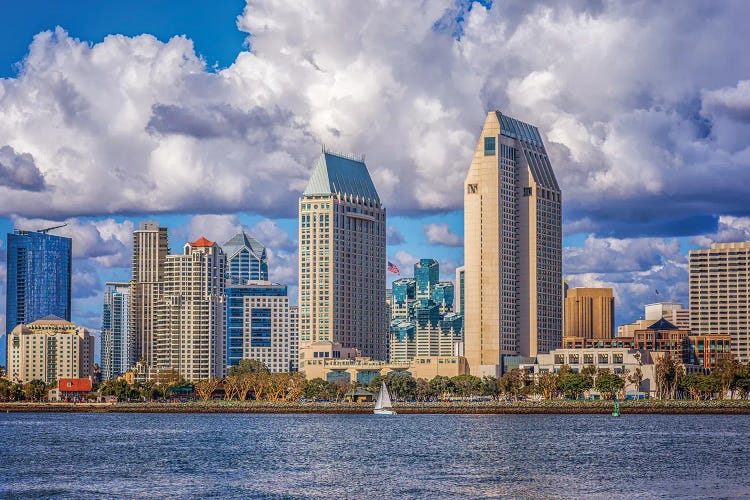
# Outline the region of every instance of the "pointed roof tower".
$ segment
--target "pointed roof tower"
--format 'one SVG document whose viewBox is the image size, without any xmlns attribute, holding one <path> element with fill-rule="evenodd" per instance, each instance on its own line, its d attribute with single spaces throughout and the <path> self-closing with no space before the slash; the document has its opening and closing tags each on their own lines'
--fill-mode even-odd
<svg viewBox="0 0 750 500">
<path fill-rule="evenodd" d="M 307 196 L 339 194 L 354 196 L 380 203 L 378 194 L 363 160 L 358 160 L 353 157 L 335 153 L 324 149 L 314 166 L 309 182 L 303 194 Z"/>
</svg>

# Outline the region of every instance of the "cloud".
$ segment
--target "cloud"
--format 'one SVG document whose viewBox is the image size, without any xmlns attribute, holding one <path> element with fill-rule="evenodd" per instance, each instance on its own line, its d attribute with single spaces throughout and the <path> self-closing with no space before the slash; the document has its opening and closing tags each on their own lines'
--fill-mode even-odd
<svg viewBox="0 0 750 500">
<path fill-rule="evenodd" d="M 661 301 L 674 300 L 683 303 L 687 308 L 688 300 L 688 270 L 687 259 L 681 250 L 678 239 L 650 238 L 618 239 L 614 238 L 600 238 L 590 235 L 582 247 L 566 247 L 563 251 L 563 272 L 570 287 L 610 287 L 614 289 L 616 318 L 618 325 L 636 320 L 643 316 L 643 308 L 645 304 Z M 659 289 L 659 295 L 654 294 Z"/>
<path fill-rule="evenodd" d="M 398 228 L 394 226 L 388 226 L 386 232 L 386 239 L 388 245 L 400 245 L 405 243 L 406 239 Z"/>
<path fill-rule="evenodd" d="M 717 4 L 708 0 L 676 5 L 654 2 L 625 3 L 570 0 L 555 2 L 425 2 L 418 5 L 390 2 L 309 2 L 306 9 L 281 2 L 252 0 L 238 19 L 238 28 L 248 33 L 248 47 L 229 68 L 210 73 L 186 37 L 176 37 L 164 43 L 149 35 L 133 37 L 114 35 L 95 45 L 76 40 L 60 29 L 36 35 L 17 77 L 0 80 L 0 142 L 32 156 L 46 187 L 66 196 L 11 190 L 0 198 L 0 213 L 55 218 L 93 214 L 253 212 L 267 217 L 292 216 L 321 142 L 340 150 L 367 154 L 369 170 L 388 210 L 407 215 L 459 209 L 463 202 L 462 185 L 486 110 L 499 109 L 539 126 L 564 194 L 566 226 L 603 236 L 626 237 L 657 234 L 667 227 L 673 235 L 703 234 L 717 229 L 715 214 L 750 215 L 744 188 L 750 181 L 747 108 L 749 63 L 741 37 L 750 6 L 742 2 Z"/>
<path fill-rule="evenodd" d="M 73 218 L 62 221 L 55 221 L 43 219 L 31 219 L 20 217 L 11 217 L 16 228 L 36 230 L 59 225 L 65 222 L 66 226 L 54 230 L 51 234 L 72 238 L 73 259 L 90 259 L 105 268 L 120 267 L 130 267 L 132 256 L 132 243 L 134 224 L 130 221 L 118 222 L 111 218 L 100 220 L 83 221 L 77 218 Z"/>
<path fill-rule="evenodd" d="M 26 191 L 43 191 L 45 187 L 44 177 L 36 166 L 33 156 L 27 153 L 19 154 L 9 145 L 0 147 L 0 186 L 5 186 L 11 189 Z"/>
<path fill-rule="evenodd" d="M 248 232 L 263 244 L 269 249 L 276 251 L 296 252 L 297 248 L 297 243 L 295 239 L 290 238 L 289 234 L 280 227 L 273 221 L 269 219 L 265 219 L 253 225 Z"/>
<path fill-rule="evenodd" d="M 190 220 L 188 227 L 188 237 L 189 241 L 194 241 L 200 237 L 204 237 L 221 245 L 243 229 L 236 215 L 195 215 Z"/>
<path fill-rule="evenodd" d="M 430 244 L 450 246 L 458 247 L 463 245 L 463 238 L 451 231 L 446 223 L 431 223 L 423 225 L 423 230 Z"/>
<path fill-rule="evenodd" d="M 715 243 L 741 242 L 750 241 L 750 217 L 720 216 L 718 222 L 718 227 L 716 233 L 695 236 L 690 239 L 691 242 L 703 248 L 707 248 Z"/>
</svg>

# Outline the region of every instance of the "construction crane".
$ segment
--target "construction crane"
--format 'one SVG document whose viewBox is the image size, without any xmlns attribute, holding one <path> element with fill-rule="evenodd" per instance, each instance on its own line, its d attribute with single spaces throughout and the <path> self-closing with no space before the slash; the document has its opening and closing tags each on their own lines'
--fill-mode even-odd
<svg viewBox="0 0 750 500">
<path fill-rule="evenodd" d="M 68 225 L 68 223 L 63 223 L 63 224 L 39 230 L 35 232 L 46 234 L 50 231 L 64 227 Z"/>
</svg>

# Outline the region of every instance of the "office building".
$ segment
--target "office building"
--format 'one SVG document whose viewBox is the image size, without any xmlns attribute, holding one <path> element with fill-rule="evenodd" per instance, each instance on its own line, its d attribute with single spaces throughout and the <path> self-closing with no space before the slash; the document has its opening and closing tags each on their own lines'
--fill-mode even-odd
<svg viewBox="0 0 750 500">
<path fill-rule="evenodd" d="M 137 363 L 144 359 L 146 371 L 155 364 L 153 348 L 154 342 L 154 331 L 157 323 L 156 306 L 163 293 L 164 265 L 169 252 L 167 228 L 161 227 L 155 222 L 140 222 L 138 230 L 134 231 L 133 240 L 133 255 L 132 276 L 130 284 L 130 330 L 134 341 L 133 350 L 133 360 Z"/>
<path fill-rule="evenodd" d="M 407 362 L 416 357 L 450 356 L 462 350 L 456 347 L 463 342 L 463 317 L 453 312 L 455 297 L 455 288 L 452 282 L 439 282 L 439 263 L 433 259 L 422 259 L 414 265 L 414 278 L 402 278 L 393 282 L 393 290 L 390 349 L 389 360 L 393 362 Z"/>
<path fill-rule="evenodd" d="M 682 304 L 675 302 L 659 302 L 645 305 L 645 319 L 655 321 L 663 318 L 672 323 L 680 328 L 690 329 L 690 310 L 682 308 Z"/>
<path fill-rule="evenodd" d="M 364 356 L 376 359 L 385 359 L 388 354 L 388 312 L 385 298 L 386 282 L 386 213 L 363 160 L 324 150 L 316 162 L 308 184 L 299 203 L 299 289 L 300 351 L 304 344 L 333 342 L 346 349 L 358 349 Z"/>
<path fill-rule="evenodd" d="M 456 269 L 456 289 L 455 287 L 456 294 L 455 307 L 456 313 L 463 315 L 464 308 L 465 286 L 465 267 L 461 266 Z"/>
<path fill-rule="evenodd" d="M 290 306 L 289 308 L 290 350 L 289 356 L 290 358 L 290 371 L 295 372 L 299 371 L 299 306 Z"/>
<path fill-rule="evenodd" d="M 267 281 L 257 281 L 250 284 L 226 287 L 227 356 L 226 360 L 227 370 L 232 366 L 238 365 L 241 359 L 255 359 L 263 362 L 272 373 L 292 372 L 296 365 L 295 339 L 294 325 L 286 285 L 273 284 Z"/>
<path fill-rule="evenodd" d="M 19 323 L 28 324 L 45 316 L 52 315 L 71 321 L 71 281 L 72 239 L 48 234 L 49 230 L 35 231 L 16 230 L 7 236 L 7 284 L 6 307 L 6 333 L 10 333 Z"/>
<path fill-rule="evenodd" d="M 565 326 L 564 337 L 577 337 L 597 339 L 611 338 L 615 334 L 614 321 L 614 297 L 612 288 L 572 288 L 567 291 L 565 302 Z"/>
<path fill-rule="evenodd" d="M 499 375 L 520 360 L 560 347 L 562 336 L 562 278 L 561 193 L 537 128 L 495 111 L 488 114 L 467 175 L 464 188 L 465 244 L 465 280 L 462 312 L 465 318 L 465 348 L 472 375 Z"/>
<path fill-rule="evenodd" d="M 130 283 L 107 282 L 105 292 L 102 320 L 101 341 L 101 364 L 102 376 L 104 380 L 115 379 L 130 369 L 137 361 L 134 357 L 134 339 L 131 334 L 130 325 Z"/>
<path fill-rule="evenodd" d="M 260 242 L 243 231 L 233 236 L 233 237 L 221 246 L 227 260 L 227 286 L 248 284 L 253 281 L 268 281 L 268 261 L 266 249 Z"/>
<path fill-rule="evenodd" d="M 155 334 L 154 354 L 157 371 L 176 370 L 184 378 L 191 381 L 223 376 L 225 372 L 226 353 L 225 346 L 226 337 L 224 296 L 226 275 L 226 258 L 219 245 L 202 237 L 185 245 L 183 254 L 166 256 L 164 267 L 163 294 L 157 306 L 158 324 Z M 155 376 L 152 369 L 151 377 Z"/>
<path fill-rule="evenodd" d="M 7 365 L 7 375 L 13 382 L 24 383 L 33 380 L 41 380 L 47 383 L 57 382 L 61 378 L 83 378 L 91 376 L 93 371 L 94 339 L 87 330 L 61 318 L 51 315 L 30 323 L 17 325 L 8 336 Z"/>
<path fill-rule="evenodd" d="M 690 328 L 692 335 L 707 336 L 718 334 L 728 334 L 731 338 L 731 348 L 734 358 L 743 363 L 750 363 L 750 242 L 712 244 L 710 248 L 689 251 Z"/>
</svg>

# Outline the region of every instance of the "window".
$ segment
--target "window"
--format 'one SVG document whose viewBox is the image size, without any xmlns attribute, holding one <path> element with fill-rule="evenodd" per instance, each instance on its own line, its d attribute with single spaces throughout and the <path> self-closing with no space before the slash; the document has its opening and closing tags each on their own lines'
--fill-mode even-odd
<svg viewBox="0 0 750 500">
<path fill-rule="evenodd" d="M 523 190 L 523 196 L 526 197 L 531 196 L 533 192 L 533 188 L 531 187 L 524 187 Z"/>
<path fill-rule="evenodd" d="M 485 137 L 484 140 L 484 155 L 487 156 L 494 156 L 495 154 L 495 137 Z"/>
</svg>

